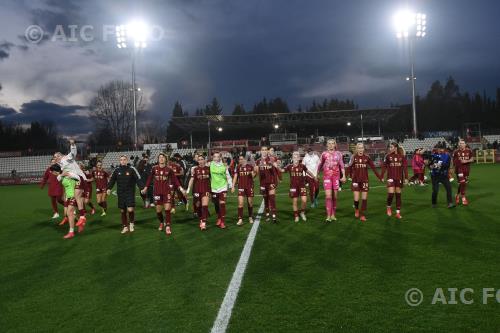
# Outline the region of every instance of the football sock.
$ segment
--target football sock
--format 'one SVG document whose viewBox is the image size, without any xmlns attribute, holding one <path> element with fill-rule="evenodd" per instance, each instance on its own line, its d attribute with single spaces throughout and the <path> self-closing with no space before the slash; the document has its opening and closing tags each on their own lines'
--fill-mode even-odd
<svg viewBox="0 0 500 333">
<path fill-rule="evenodd" d="M 401 209 L 402 198 L 401 197 L 401 193 L 396 193 L 396 209 L 399 210 Z"/>
<path fill-rule="evenodd" d="M 243 207 L 238 207 L 238 219 L 242 219 L 243 217 Z"/>
<path fill-rule="evenodd" d="M 392 206 L 392 202 L 394 197 L 394 193 L 388 193 L 387 198 L 387 206 L 390 207 Z"/>
<path fill-rule="evenodd" d="M 160 223 L 163 223 L 163 213 L 161 212 L 157 212 L 157 217 Z"/>
<path fill-rule="evenodd" d="M 359 201 L 354 201 L 354 205 L 355 209 L 358 209 L 359 207 Z"/>
</svg>

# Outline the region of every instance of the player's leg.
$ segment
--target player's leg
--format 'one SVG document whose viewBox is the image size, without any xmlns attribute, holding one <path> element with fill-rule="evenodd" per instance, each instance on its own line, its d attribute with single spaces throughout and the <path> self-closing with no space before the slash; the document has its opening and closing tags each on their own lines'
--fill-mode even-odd
<svg viewBox="0 0 500 333">
<path fill-rule="evenodd" d="M 271 213 L 272 222 L 277 223 L 276 208 L 276 197 L 275 186 L 276 185 L 273 184 L 269 185 L 268 195 L 269 205 L 269 209 Z"/>
<path fill-rule="evenodd" d="M 337 187 L 337 189 L 334 188 L 333 192 L 332 190 L 332 212 L 331 219 L 335 221 L 336 219 L 336 214 L 337 202 L 338 192 L 340 189 L 340 187 Z"/>
<path fill-rule="evenodd" d="M 362 199 L 361 206 L 360 215 L 360 219 L 362 222 L 366 221 L 366 217 L 365 213 L 367 209 L 367 200 L 368 192 L 369 191 L 365 190 L 361 192 L 361 201 Z"/>
<path fill-rule="evenodd" d="M 208 215 L 208 209 L 209 197 L 209 193 L 207 193 L 201 197 L 201 210 L 200 229 L 202 230 L 206 230 L 206 226 Z"/>
<path fill-rule="evenodd" d="M 333 215 L 333 211 L 332 192 L 331 188 L 329 189 L 325 189 L 325 198 L 326 216 L 326 222 L 331 222 L 331 216 Z"/>
<path fill-rule="evenodd" d="M 432 188 L 432 193 L 431 202 L 433 207 L 436 207 L 437 203 L 437 199 L 439 190 L 439 181 L 438 176 L 433 175 L 431 176 Z"/>
<path fill-rule="evenodd" d="M 129 227 L 127 217 L 127 210 L 125 206 L 119 207 L 120 209 L 121 219 L 122 229 L 121 233 L 124 234 L 128 232 L 129 231 Z M 121 206 L 120 204 L 119 206 Z"/>
<path fill-rule="evenodd" d="M 50 196 L 51 203 L 51 207 L 53 211 L 53 214 L 52 219 L 58 218 L 59 216 L 57 206 L 57 197 L 55 196 Z"/>
<path fill-rule="evenodd" d="M 264 210 L 266 218 L 266 222 L 269 221 L 270 217 L 269 202 L 268 190 L 267 185 L 261 185 L 260 189 L 262 194 L 265 207 Z"/>
<path fill-rule="evenodd" d="M 134 232 L 135 228 L 135 207 L 131 205 L 129 205 L 128 207 L 127 205 L 128 220 L 129 230 L 130 232 Z"/>
<path fill-rule="evenodd" d="M 243 205 L 245 197 L 244 198 L 244 193 L 241 192 L 243 191 L 238 191 L 238 218 L 237 225 L 242 225 L 243 223 Z"/>
<path fill-rule="evenodd" d="M 307 182 L 309 189 L 310 208 L 315 208 L 315 183 L 314 179 L 309 176 L 307 176 Z"/>
<path fill-rule="evenodd" d="M 217 198 L 219 205 L 219 207 L 218 218 L 220 222 L 218 225 L 219 228 L 223 229 L 227 226 L 225 226 L 226 205 L 226 192 L 220 192 L 222 193 L 217 193 Z"/>
<path fill-rule="evenodd" d="M 456 206 L 453 204 L 452 197 L 452 191 L 450 182 L 447 176 L 442 179 L 443 186 L 444 186 L 446 191 L 448 208 L 453 208 Z"/>
<path fill-rule="evenodd" d="M 253 223 L 253 193 L 249 193 L 247 197 L 247 204 L 249 220 L 249 223 Z"/>
<path fill-rule="evenodd" d="M 392 216 L 392 204 L 395 192 L 395 187 L 391 185 L 394 185 L 395 184 L 389 184 L 392 186 L 388 186 L 387 189 L 387 207 L 386 212 L 388 216 Z"/>
<path fill-rule="evenodd" d="M 358 218 L 359 216 L 359 204 L 360 192 L 358 191 L 353 191 L 353 203 L 355 211 L 355 217 Z"/>
<path fill-rule="evenodd" d="M 168 197 L 163 206 L 163 207 L 165 211 L 165 231 L 166 235 L 171 235 L 172 231 L 171 226 L 171 211 L 172 207 L 170 199 L 169 201 L 170 196 L 173 197 L 175 196 L 168 194 L 167 197 Z"/>
<path fill-rule="evenodd" d="M 295 222 L 299 222 L 299 218 L 298 203 L 298 197 L 292 195 L 292 204 L 294 220 Z"/>
<path fill-rule="evenodd" d="M 399 219 L 401 219 L 402 218 L 401 214 L 402 196 L 402 189 L 403 188 L 399 187 L 403 185 L 401 184 L 398 185 L 400 186 L 395 187 L 396 206 L 396 213 L 395 217 Z"/>
<path fill-rule="evenodd" d="M 78 187 L 79 188 L 75 188 L 74 192 L 79 214 L 80 215 L 79 220 L 77 223 L 77 226 L 86 222 L 86 214 L 84 198 L 84 191 L 83 189 Z M 84 180 L 80 180 L 81 183 Z"/>
<path fill-rule="evenodd" d="M 464 205 L 468 205 L 468 201 L 466 197 L 466 190 L 468 182 L 468 176 L 469 176 L 467 172 L 463 172 L 462 175 L 461 193 L 460 193 L 462 197 L 462 204 Z"/>
<path fill-rule="evenodd" d="M 163 214 L 163 210 L 164 208 L 160 200 L 160 196 L 154 196 L 155 204 L 156 215 L 159 222 L 159 225 L 158 230 L 161 231 L 163 230 L 165 223 Z"/>
<path fill-rule="evenodd" d="M 219 204 L 219 198 L 217 193 L 212 193 L 212 203 L 213 203 L 216 214 L 219 216 L 220 205 Z M 220 222 L 220 220 L 218 216 L 217 221 L 217 226 Z"/>
<path fill-rule="evenodd" d="M 303 221 L 306 221 L 307 219 L 305 212 L 306 211 L 307 201 L 307 194 L 305 191 L 301 196 L 301 202 L 300 215 Z"/>
<path fill-rule="evenodd" d="M 74 237 L 75 219 L 75 208 L 73 204 L 74 203 L 68 203 L 67 208 L 68 206 L 68 210 L 67 215 L 68 213 L 69 230 L 68 232 L 64 237 L 64 239 L 69 239 Z"/>
</svg>

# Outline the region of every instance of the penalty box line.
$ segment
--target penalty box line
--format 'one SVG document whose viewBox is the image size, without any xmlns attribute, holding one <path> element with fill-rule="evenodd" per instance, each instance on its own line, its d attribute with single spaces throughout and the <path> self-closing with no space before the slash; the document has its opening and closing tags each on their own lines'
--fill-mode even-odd
<svg viewBox="0 0 500 333">
<path fill-rule="evenodd" d="M 232 313 L 241 285 L 244 274 L 250 257 L 253 246 L 260 223 L 261 217 L 264 211 L 264 201 L 262 201 L 258 211 L 257 216 L 249 233 L 235 270 L 233 274 L 217 316 L 211 330 L 212 333 L 222 333 L 226 332 Z"/>
</svg>

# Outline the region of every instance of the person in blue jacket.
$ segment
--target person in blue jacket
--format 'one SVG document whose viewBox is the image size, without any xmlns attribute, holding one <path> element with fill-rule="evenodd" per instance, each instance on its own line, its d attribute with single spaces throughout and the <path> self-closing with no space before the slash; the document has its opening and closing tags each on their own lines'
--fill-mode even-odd
<svg viewBox="0 0 500 333">
<path fill-rule="evenodd" d="M 446 188 L 447 196 L 448 208 L 454 208 L 455 206 L 452 200 L 452 192 L 450 183 L 448 175 L 452 160 L 450 154 L 446 151 L 446 147 L 442 145 L 436 145 L 434 150 L 429 161 L 429 166 L 431 175 L 432 185 L 432 206 L 436 207 L 439 188 L 440 182 Z"/>
</svg>

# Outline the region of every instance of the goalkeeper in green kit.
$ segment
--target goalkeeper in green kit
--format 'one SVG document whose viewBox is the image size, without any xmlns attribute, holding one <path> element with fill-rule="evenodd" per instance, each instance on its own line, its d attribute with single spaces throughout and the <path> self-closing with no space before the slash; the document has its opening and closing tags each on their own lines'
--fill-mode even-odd
<svg viewBox="0 0 500 333">
<path fill-rule="evenodd" d="M 227 195 L 227 191 L 232 188 L 232 181 L 227 165 L 222 162 L 221 155 L 219 152 L 214 152 L 212 156 L 212 160 L 209 165 L 210 171 L 210 177 L 212 198 L 218 217 L 216 225 L 223 230 L 225 227 L 226 201 Z"/>
</svg>

